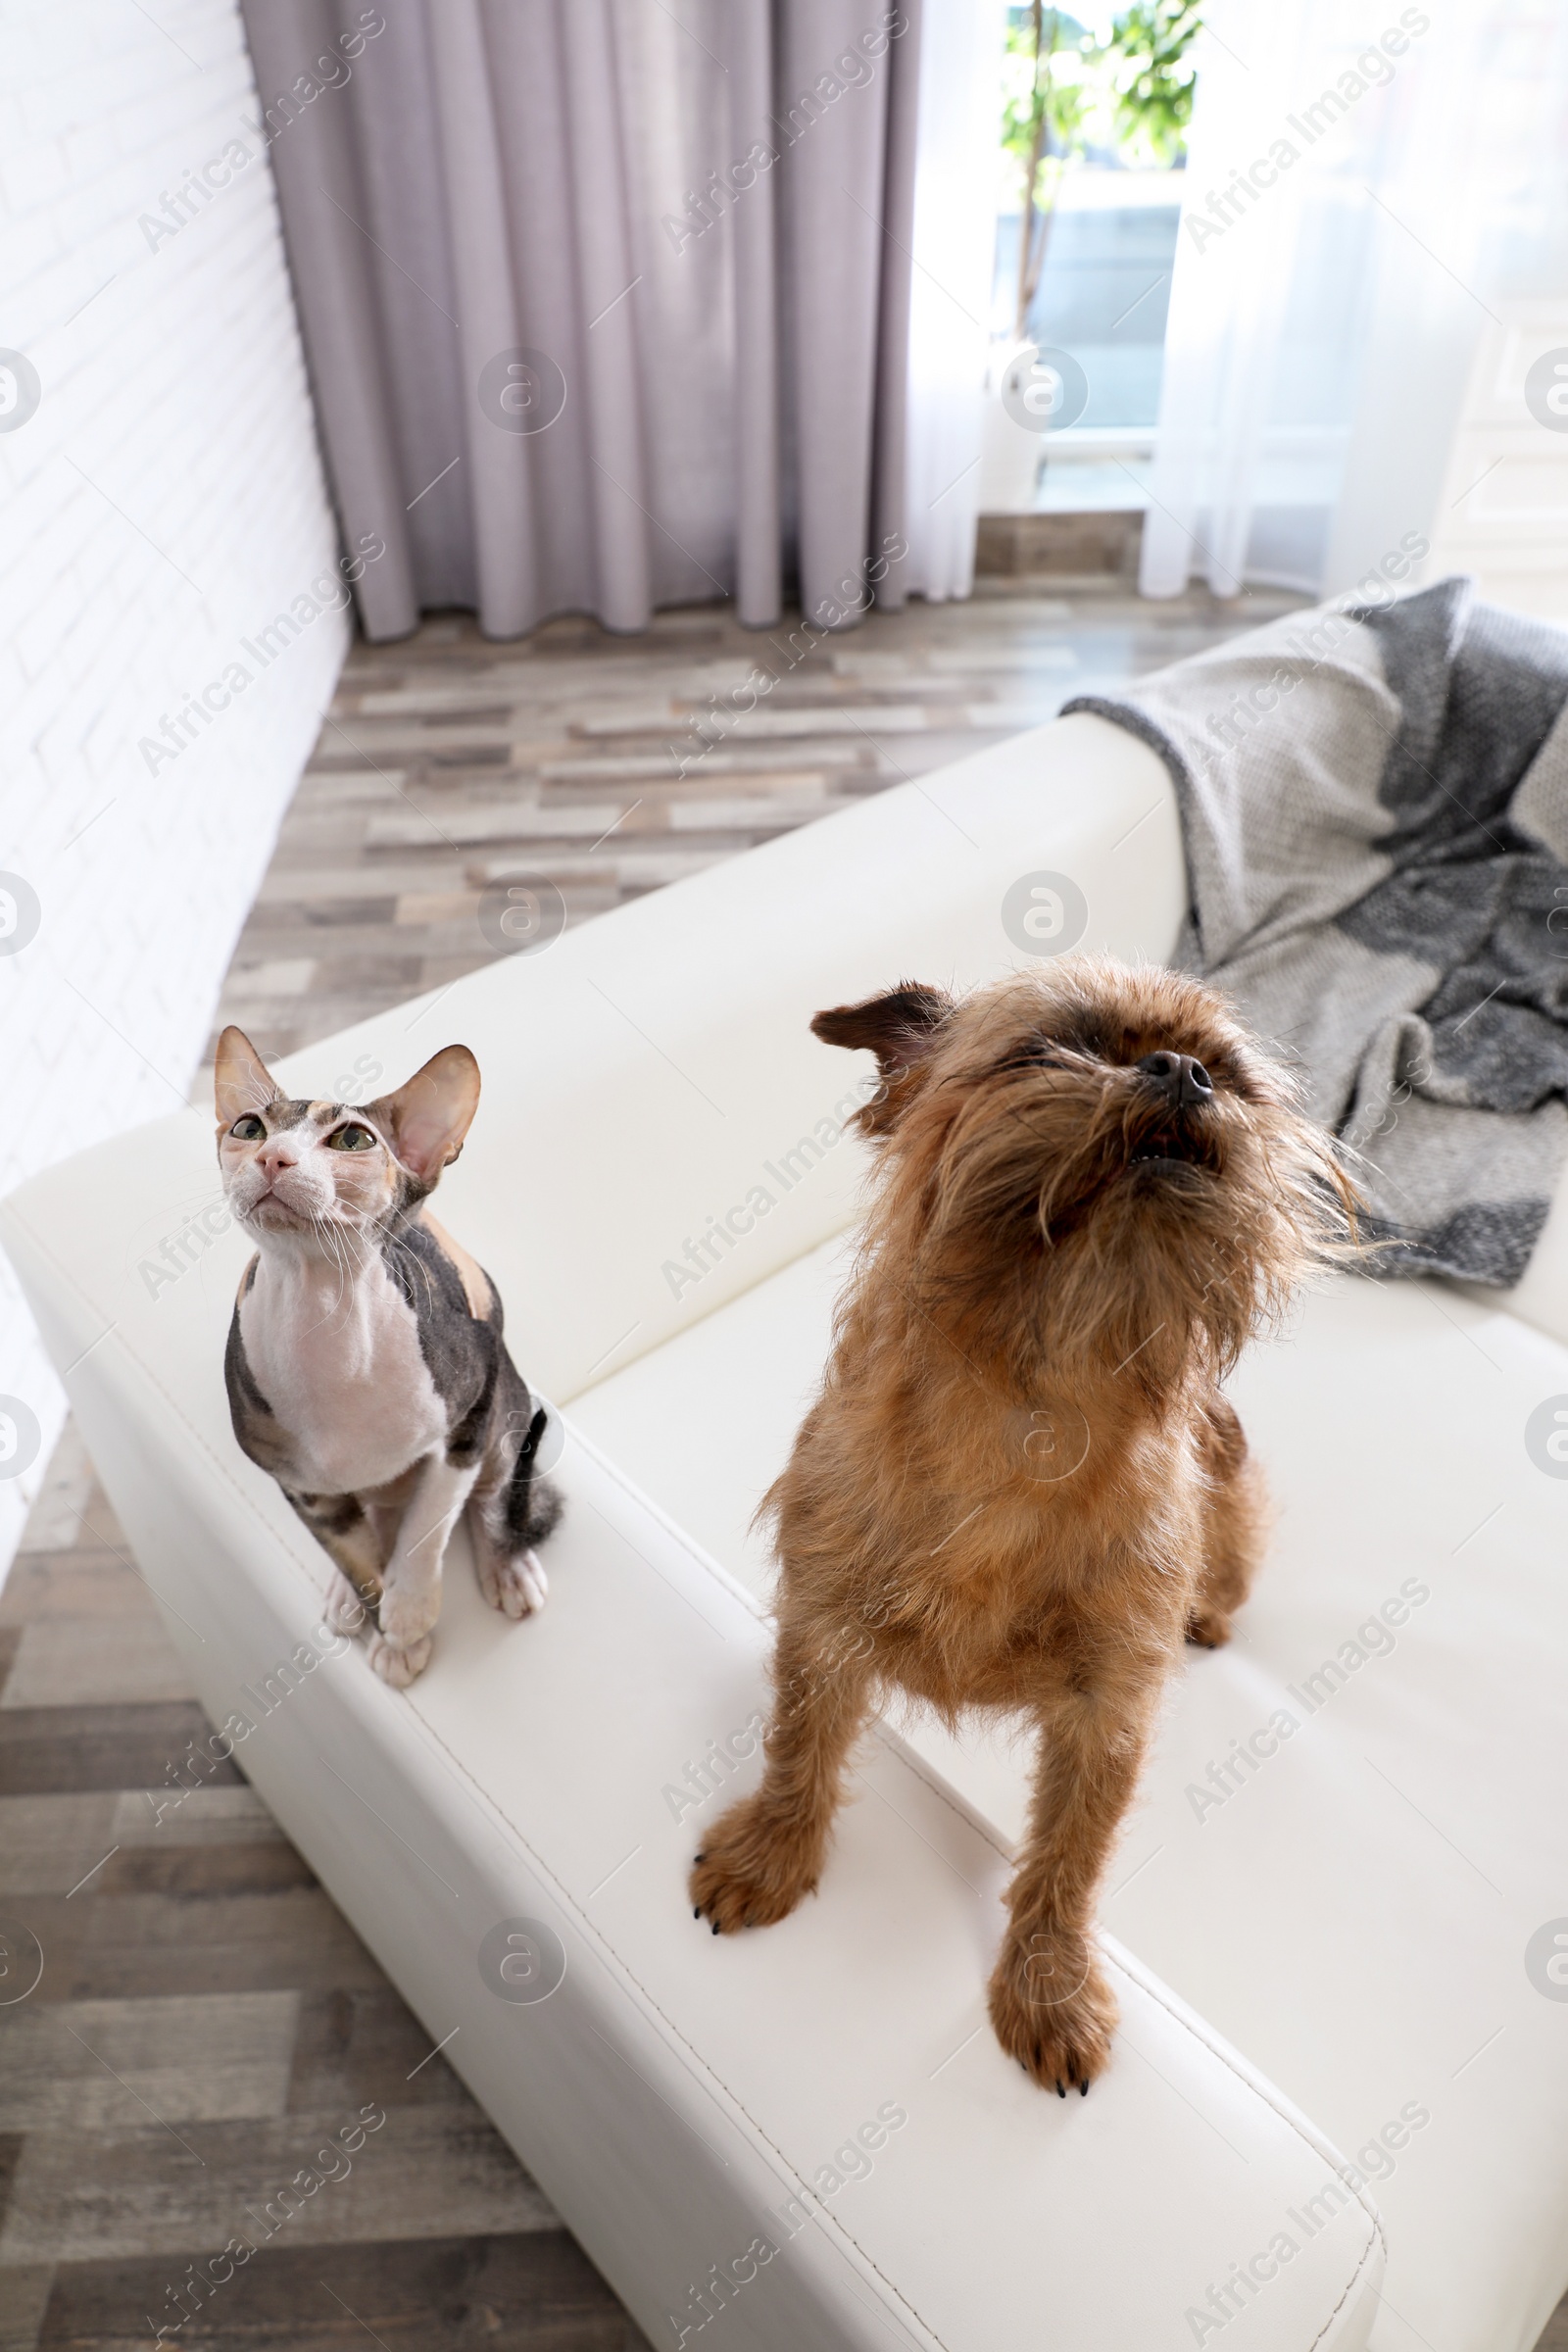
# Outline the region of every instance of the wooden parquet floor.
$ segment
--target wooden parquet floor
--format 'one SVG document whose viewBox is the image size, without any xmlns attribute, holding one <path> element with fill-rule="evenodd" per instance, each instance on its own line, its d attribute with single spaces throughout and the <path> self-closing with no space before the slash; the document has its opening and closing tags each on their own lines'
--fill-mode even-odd
<svg viewBox="0 0 1568 2352">
<path fill-rule="evenodd" d="M 0 1601 L 0 2352 L 128 2352 L 165 2329 L 189 2352 L 330 2352 L 372 2341 L 392 2352 L 624 2352 L 644 2339 L 232 1765 L 160 1822 L 156 1800 L 205 1721 L 77 1439 L 68 1432 Z M 399 645 L 355 648 L 236 953 L 219 1012 L 276 1054 L 512 951 L 485 911 L 512 876 L 531 875 L 572 922 L 1044 718 L 1071 694 L 1109 685 L 1253 625 L 1295 600 L 1258 596 L 1223 609 L 1199 596 L 1157 608 L 1104 593 L 1069 597 L 1009 583 L 961 606 L 910 608 L 793 658 L 789 629 L 749 634 L 717 609 L 668 612 L 636 640 L 561 620 L 520 644 L 487 644 L 467 617 L 436 616 Z M 368 2108 L 387 2118 L 338 2178 L 265 2235 L 269 2201 L 324 2141 Z M 199 2304 L 180 2281 L 232 2237 L 259 2250 Z M 702 717 L 759 663 L 778 680 L 733 729 Z M 46 1955 L 37 1989 L 10 2003 L 31 1934 Z"/>
</svg>

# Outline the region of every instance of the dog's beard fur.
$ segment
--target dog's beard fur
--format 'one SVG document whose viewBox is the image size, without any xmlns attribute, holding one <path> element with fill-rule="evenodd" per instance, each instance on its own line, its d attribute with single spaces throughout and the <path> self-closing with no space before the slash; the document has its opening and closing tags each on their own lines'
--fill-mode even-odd
<svg viewBox="0 0 1568 2352">
<path fill-rule="evenodd" d="M 1042 1378 L 1093 1384 L 1126 1366 L 1147 1394 L 1179 1388 L 1193 1369 L 1222 1377 L 1252 1334 L 1277 1320 L 1309 1266 L 1340 1254 L 1352 1196 L 1325 1136 L 1298 1114 L 1291 1076 L 1259 1054 L 1211 991 L 1183 976 L 1072 957 L 956 1004 L 931 990 L 903 990 L 895 1031 L 881 1039 L 882 1090 L 860 1117 L 884 1153 L 864 1228 L 858 1279 L 840 1313 L 853 1313 L 857 1294 L 891 1275 L 911 1311 L 931 1316 L 1014 1390 L 1034 1394 Z M 1208 1104 L 1175 1112 L 1137 1062 L 1162 1051 L 1193 1056 L 1214 1082 Z M 818 1016 L 817 1031 L 835 1042 L 867 1042 L 869 1006 Z"/>
<path fill-rule="evenodd" d="M 916 983 L 812 1022 L 824 1041 L 876 1052 L 882 1084 L 858 1118 L 879 1152 L 856 1270 L 839 1305 L 825 1384 L 762 1510 L 774 1519 L 782 1570 L 764 1785 L 717 1823 L 692 1876 L 693 1900 L 717 1931 L 781 1919 L 817 1883 L 851 1747 L 879 1694 L 902 1688 L 954 1721 L 970 1705 L 1030 1712 L 1041 1734 L 1030 1826 L 1008 1896 L 1010 1923 L 990 1990 L 998 2038 L 1042 2082 L 1084 2088 L 1106 2062 L 1116 2005 L 1092 1950 L 1093 1900 L 1182 1638 L 1223 1643 L 1262 1548 L 1264 1501 L 1237 1418 L 1217 1386 L 1251 1333 L 1279 1317 L 1304 1272 L 1347 1251 L 1354 1198 L 1326 1137 L 1299 1114 L 1291 1078 L 1259 1052 L 1214 993 L 1187 976 L 1072 957 L 956 1001 Z"/>
</svg>

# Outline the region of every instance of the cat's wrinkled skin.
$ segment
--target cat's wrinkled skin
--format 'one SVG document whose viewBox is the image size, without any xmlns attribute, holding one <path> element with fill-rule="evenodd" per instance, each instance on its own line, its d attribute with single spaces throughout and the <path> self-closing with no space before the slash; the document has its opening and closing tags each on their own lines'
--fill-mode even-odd
<svg viewBox="0 0 1568 2352">
<path fill-rule="evenodd" d="M 447 1047 L 398 1091 L 361 1108 L 285 1097 L 242 1032 L 229 1026 L 220 1039 L 216 1074 L 220 1165 L 230 1209 L 259 1246 L 241 1281 L 224 1368 L 235 1435 L 245 1452 L 271 1475 L 337 1566 L 327 1609 L 334 1630 L 355 1631 L 374 1611 L 370 1663 L 389 1685 L 406 1688 L 430 1659 L 447 1540 L 466 1510 L 481 1587 L 489 1603 L 515 1619 L 543 1605 L 547 1580 L 533 1549 L 560 1518 L 560 1497 L 533 1475 L 534 1456 L 546 1422 L 504 1345 L 502 1304 L 488 1276 L 428 1213 L 425 1203 L 443 1168 L 458 1156 L 478 1102 L 479 1071 L 467 1048 Z"/>
</svg>

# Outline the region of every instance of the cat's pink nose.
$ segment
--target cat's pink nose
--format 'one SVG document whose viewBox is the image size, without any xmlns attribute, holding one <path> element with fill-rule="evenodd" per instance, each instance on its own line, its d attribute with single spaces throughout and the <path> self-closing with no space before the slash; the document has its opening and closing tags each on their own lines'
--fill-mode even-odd
<svg viewBox="0 0 1568 2352">
<path fill-rule="evenodd" d="M 270 1143 L 258 1156 L 261 1165 L 270 1180 L 288 1169 L 298 1165 L 298 1153 L 291 1149 L 278 1143 Z"/>
</svg>

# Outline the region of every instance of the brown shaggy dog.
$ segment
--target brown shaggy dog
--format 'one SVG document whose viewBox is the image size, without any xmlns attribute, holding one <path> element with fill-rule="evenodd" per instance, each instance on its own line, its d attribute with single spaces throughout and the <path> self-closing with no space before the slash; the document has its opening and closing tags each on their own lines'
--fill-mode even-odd
<svg viewBox="0 0 1568 2352">
<path fill-rule="evenodd" d="M 1291 1078 L 1252 1045 L 1216 995 L 1190 977 L 1072 956 L 955 1000 L 917 983 L 815 1018 L 819 1038 L 876 1051 L 884 1083 L 858 1118 L 881 1152 L 856 1273 L 837 1309 L 834 1348 L 821 1391 L 768 1497 L 782 1569 L 763 1784 L 718 1821 L 692 1872 L 691 1897 L 716 1933 L 779 1921 L 818 1883 L 853 1743 L 886 1692 L 900 1687 L 952 1722 L 968 1706 L 1029 1712 L 1040 1732 L 1035 1788 L 989 1998 L 996 2035 L 1041 2084 L 1083 2089 L 1106 2064 L 1116 2009 L 1092 1940 L 1096 1888 L 1135 1788 L 1164 1681 L 1187 1640 L 1223 1644 L 1258 1561 L 1265 1506 L 1237 1417 L 1217 1386 L 1251 1332 L 1277 1318 L 1308 1264 L 1337 1253 L 1354 1199 L 1324 1135 L 1297 1112 Z"/>
</svg>

